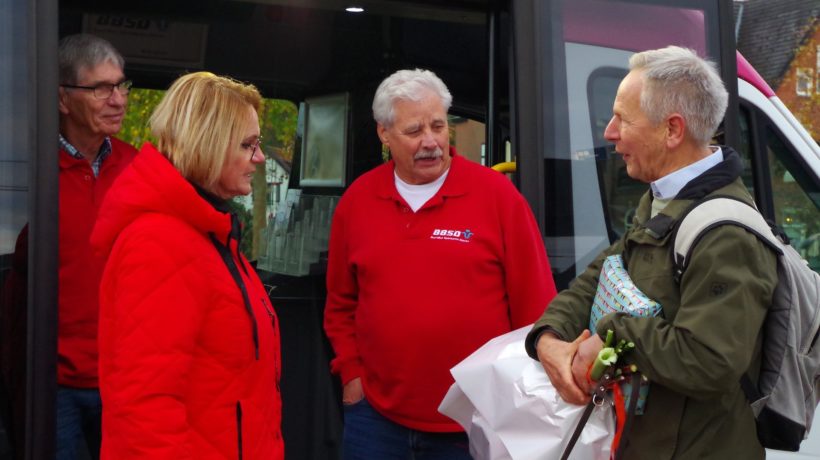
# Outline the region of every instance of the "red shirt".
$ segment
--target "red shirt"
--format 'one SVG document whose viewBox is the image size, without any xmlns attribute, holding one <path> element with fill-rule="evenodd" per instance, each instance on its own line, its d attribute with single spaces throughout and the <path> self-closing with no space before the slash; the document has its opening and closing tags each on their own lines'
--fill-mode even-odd
<svg viewBox="0 0 820 460">
<path fill-rule="evenodd" d="M 448 370 L 493 337 L 534 322 L 543 312 L 556 291 L 540 233 L 527 202 L 504 175 L 455 155 L 451 148 L 453 158 L 447 178 L 439 191 L 414 214 L 395 189 L 392 161 L 378 167 L 356 180 L 342 197 L 334 215 L 330 238 L 325 329 L 337 355 L 331 366 L 344 383 L 361 376 L 366 398 L 377 411 L 399 424 L 422 431 L 443 432 L 462 431 L 458 424 L 436 410 L 453 380 Z"/>
<path fill-rule="evenodd" d="M 59 154 L 59 267 L 58 358 L 57 378 L 60 385 L 79 388 L 98 388 L 97 351 L 97 338 L 99 302 L 98 298 L 99 286 L 104 266 L 104 258 L 94 254 L 90 247 L 89 238 L 96 221 L 99 208 L 108 191 L 120 174 L 130 163 L 137 153 L 136 149 L 129 144 L 111 137 L 112 151 L 101 165 L 99 176 L 95 177 L 89 162 L 85 159 L 74 158 L 61 147 Z"/>
</svg>

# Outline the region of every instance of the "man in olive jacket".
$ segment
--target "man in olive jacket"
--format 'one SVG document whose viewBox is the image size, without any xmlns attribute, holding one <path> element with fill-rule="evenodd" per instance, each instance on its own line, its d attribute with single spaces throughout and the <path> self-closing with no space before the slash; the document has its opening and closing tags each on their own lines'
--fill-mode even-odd
<svg viewBox="0 0 820 460">
<path fill-rule="evenodd" d="M 727 225 L 710 230 L 694 249 L 689 266 L 679 281 L 674 280 L 671 249 L 673 224 L 694 201 L 713 194 L 734 196 L 749 203 L 753 202 L 739 176 L 743 168 L 738 154 L 729 148 L 708 145 L 726 110 L 728 95 L 713 64 L 687 49 L 671 47 L 639 53 L 630 58 L 630 71 L 619 87 L 605 136 L 623 157 L 629 176 L 650 184 L 650 190 L 641 198 L 632 226 L 622 238 L 598 256 L 570 287 L 555 298 L 527 336 L 526 345 L 529 355 L 540 360 L 560 396 L 569 403 L 587 404 L 592 390 L 586 371 L 601 348 L 607 330 L 613 330 L 616 338 L 634 342 L 637 348 L 624 356 L 623 363 L 634 364 L 651 382 L 644 413 L 635 417 L 631 428 L 619 445 L 624 459 L 763 459 L 766 453 L 758 441 L 753 413 L 738 381 L 747 370 L 755 380 L 760 363 L 761 327 L 777 281 L 775 253 L 739 226 Z M 621 254 L 636 286 L 663 306 L 657 317 L 635 317 L 622 313 L 607 314 L 596 325 L 597 335 L 586 330 L 603 260 L 610 254 Z"/>
</svg>

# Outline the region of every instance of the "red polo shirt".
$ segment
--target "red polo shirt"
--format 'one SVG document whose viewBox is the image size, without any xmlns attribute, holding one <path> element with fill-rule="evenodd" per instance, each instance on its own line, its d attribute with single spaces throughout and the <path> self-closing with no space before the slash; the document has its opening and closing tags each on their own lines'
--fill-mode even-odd
<svg viewBox="0 0 820 460">
<path fill-rule="evenodd" d="M 99 207 L 112 184 L 138 152 L 132 146 L 112 137 L 112 151 L 102 164 L 99 174 L 96 178 L 87 160 L 73 157 L 62 148 L 59 152 L 59 270 L 58 337 L 58 384 L 78 388 L 98 388 L 97 358 L 98 300 L 100 281 L 105 262 L 103 258 L 94 254 L 90 247 L 89 238 L 95 224 Z"/>
<path fill-rule="evenodd" d="M 334 215 L 330 238 L 325 329 L 336 353 L 331 369 L 346 382 L 361 376 L 367 401 L 381 414 L 409 428 L 437 432 L 462 431 L 459 425 L 436 410 L 453 380 L 448 370 L 491 338 L 536 321 L 556 292 L 541 235 L 527 202 L 504 175 L 460 157 L 451 149 L 453 158 L 447 178 L 439 191 L 414 214 L 395 189 L 392 161 L 378 167 L 356 180 L 342 197 Z"/>
</svg>

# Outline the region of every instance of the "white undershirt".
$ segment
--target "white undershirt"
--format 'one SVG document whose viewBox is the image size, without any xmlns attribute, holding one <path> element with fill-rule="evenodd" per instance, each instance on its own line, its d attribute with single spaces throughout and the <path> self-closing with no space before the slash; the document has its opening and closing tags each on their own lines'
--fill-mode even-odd
<svg viewBox="0 0 820 460">
<path fill-rule="evenodd" d="M 429 183 L 417 185 L 409 184 L 403 181 L 394 170 L 395 185 L 397 190 L 400 195 L 415 213 L 420 208 L 431 198 L 437 193 L 443 184 L 449 172 L 449 167 L 439 178 Z"/>
</svg>

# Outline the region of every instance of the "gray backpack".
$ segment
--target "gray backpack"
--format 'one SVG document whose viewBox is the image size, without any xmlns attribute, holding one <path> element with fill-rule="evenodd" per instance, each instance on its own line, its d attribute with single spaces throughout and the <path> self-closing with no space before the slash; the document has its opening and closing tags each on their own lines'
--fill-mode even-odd
<svg viewBox="0 0 820 460">
<path fill-rule="evenodd" d="M 758 437 L 764 447 L 781 450 L 798 451 L 802 440 L 808 437 L 820 393 L 820 346 L 815 347 L 820 331 L 820 275 L 813 271 L 789 243 L 787 237 L 778 229 L 778 235 L 754 207 L 731 197 L 717 196 L 704 199 L 691 208 L 680 220 L 674 238 L 674 256 L 678 280 L 687 266 L 692 250 L 704 233 L 717 226 L 727 224 L 740 226 L 753 233 L 778 253 L 778 283 L 763 328 L 762 364 L 758 384 L 754 386 L 747 375 L 740 382 L 756 416 Z"/>
</svg>

